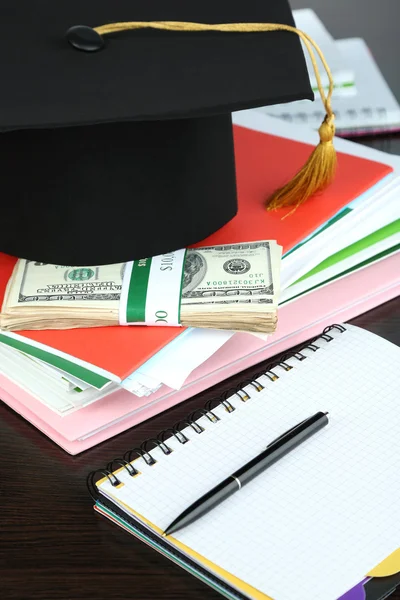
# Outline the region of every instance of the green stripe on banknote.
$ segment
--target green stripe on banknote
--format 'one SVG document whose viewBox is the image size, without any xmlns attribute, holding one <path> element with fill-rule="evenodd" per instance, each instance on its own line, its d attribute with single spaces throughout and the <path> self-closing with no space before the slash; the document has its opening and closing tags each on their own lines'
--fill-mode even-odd
<svg viewBox="0 0 400 600">
<path fill-rule="evenodd" d="M 63 371 L 68 373 L 73 376 L 98 389 L 102 389 L 107 384 L 112 381 L 90 370 L 64 358 L 23 342 L 19 339 L 13 338 L 0 334 L 0 342 L 6 345 L 38 359 Z"/>
<path fill-rule="evenodd" d="M 145 259 L 135 260 L 133 264 L 128 292 L 126 312 L 126 319 L 127 323 L 145 322 L 145 310 L 149 276 L 152 259 L 150 257 Z"/>
<path fill-rule="evenodd" d="M 181 306 L 182 292 L 184 279 L 185 271 L 185 264 L 187 253 L 187 249 L 185 249 L 185 253 L 184 255 L 182 273 L 180 286 L 179 295 L 179 299 L 178 318 L 178 323 L 181 324 Z"/>
</svg>

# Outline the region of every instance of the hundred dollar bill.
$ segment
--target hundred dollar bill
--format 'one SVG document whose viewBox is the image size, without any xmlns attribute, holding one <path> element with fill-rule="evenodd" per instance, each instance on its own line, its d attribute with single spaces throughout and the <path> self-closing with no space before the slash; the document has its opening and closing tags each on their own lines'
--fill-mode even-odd
<svg viewBox="0 0 400 600">
<path fill-rule="evenodd" d="M 7 299 L 7 306 L 25 306 L 29 305 L 42 306 L 73 303 L 75 307 L 83 306 L 87 307 L 89 303 L 101 303 L 103 308 L 115 308 L 119 303 L 125 264 L 123 263 L 101 266 L 73 267 L 61 265 L 55 265 L 26 260 L 19 260 L 13 275 Z"/>
<path fill-rule="evenodd" d="M 267 241 L 191 249 L 187 251 L 184 270 L 181 302 L 182 306 L 201 304 L 269 303 L 273 303 L 278 291 L 277 287 L 279 280 L 279 258 L 273 255 L 277 246 Z"/>
</svg>

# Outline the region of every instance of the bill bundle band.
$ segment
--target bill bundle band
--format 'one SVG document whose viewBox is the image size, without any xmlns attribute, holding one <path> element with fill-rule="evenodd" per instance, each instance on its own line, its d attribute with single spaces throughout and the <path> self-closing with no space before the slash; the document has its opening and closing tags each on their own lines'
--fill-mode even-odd
<svg viewBox="0 0 400 600">
<path fill-rule="evenodd" d="M 127 263 L 125 268 L 122 285 L 119 315 L 120 325 L 145 325 L 180 326 L 180 307 L 183 273 L 185 261 L 186 250 L 184 249 L 150 258 L 141 259 Z"/>
</svg>

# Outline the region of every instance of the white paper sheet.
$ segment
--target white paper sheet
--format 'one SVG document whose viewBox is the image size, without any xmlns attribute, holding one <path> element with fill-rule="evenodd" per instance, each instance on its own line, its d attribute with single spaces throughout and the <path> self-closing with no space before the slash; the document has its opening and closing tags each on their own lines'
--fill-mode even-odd
<svg viewBox="0 0 400 600">
<path fill-rule="evenodd" d="M 187 378 L 193 370 L 202 364 L 229 340 L 235 333 L 230 331 L 198 329 L 189 328 L 164 349 L 149 360 L 122 382 L 122 387 L 132 392 L 136 381 L 145 384 L 143 377 L 149 377 L 157 383 L 162 383 L 173 389 L 180 389 Z"/>
</svg>

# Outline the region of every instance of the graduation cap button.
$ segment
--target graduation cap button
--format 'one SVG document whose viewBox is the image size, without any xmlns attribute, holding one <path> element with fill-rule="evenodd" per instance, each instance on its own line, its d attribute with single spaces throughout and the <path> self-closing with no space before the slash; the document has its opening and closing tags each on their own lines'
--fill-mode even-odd
<svg viewBox="0 0 400 600">
<path fill-rule="evenodd" d="M 80 25 L 70 27 L 66 34 L 66 38 L 71 45 L 76 49 L 87 52 L 95 52 L 100 50 L 105 46 L 104 40 L 101 35 L 92 28 L 88 26 Z"/>
</svg>

